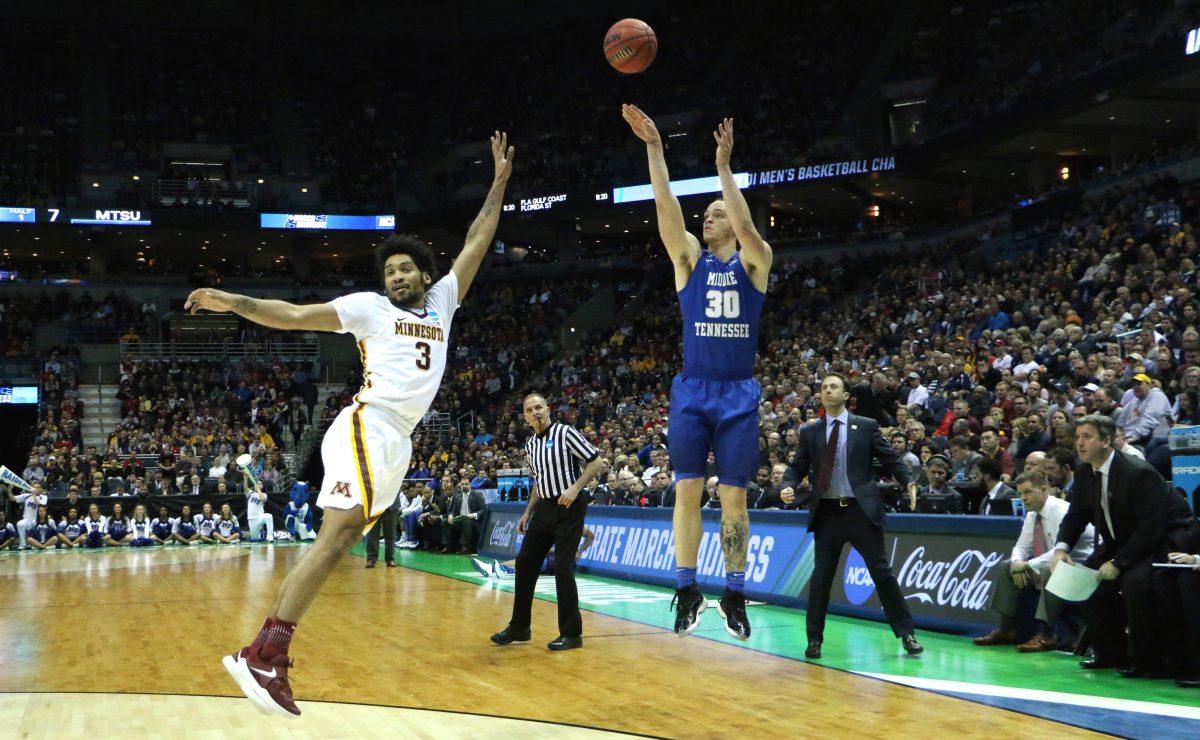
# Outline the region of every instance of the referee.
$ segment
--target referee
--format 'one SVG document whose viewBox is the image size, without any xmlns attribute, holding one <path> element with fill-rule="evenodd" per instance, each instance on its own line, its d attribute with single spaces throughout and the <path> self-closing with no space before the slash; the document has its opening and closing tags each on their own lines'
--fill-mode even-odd
<svg viewBox="0 0 1200 740">
<path fill-rule="evenodd" d="M 568 425 L 551 422 L 545 398 L 537 393 L 526 396 L 523 402 L 523 416 L 535 433 L 525 444 L 526 456 L 534 476 L 534 490 L 530 495 L 527 507 L 518 523 L 518 531 L 525 535 L 516 560 L 515 595 L 512 616 L 507 627 L 491 637 L 492 642 L 501 645 L 529 641 L 532 603 L 541 565 L 551 547 L 555 549 L 555 574 L 560 636 L 547 645 L 550 650 L 566 650 L 582 647 L 582 623 L 574 574 L 577 550 L 583 533 L 587 501 L 579 495 L 585 485 L 593 479 L 602 465 L 598 450 L 580 433 Z"/>
</svg>

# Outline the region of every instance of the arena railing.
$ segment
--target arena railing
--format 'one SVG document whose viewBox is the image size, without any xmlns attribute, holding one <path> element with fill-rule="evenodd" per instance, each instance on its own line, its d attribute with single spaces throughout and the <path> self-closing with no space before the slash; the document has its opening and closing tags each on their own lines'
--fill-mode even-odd
<svg viewBox="0 0 1200 740">
<path fill-rule="evenodd" d="M 319 342 L 315 340 L 277 340 L 260 342 L 141 342 L 120 344 L 121 360 L 150 360 L 173 359 L 189 360 L 234 359 L 277 359 L 289 361 L 314 361 L 319 359 Z"/>
</svg>

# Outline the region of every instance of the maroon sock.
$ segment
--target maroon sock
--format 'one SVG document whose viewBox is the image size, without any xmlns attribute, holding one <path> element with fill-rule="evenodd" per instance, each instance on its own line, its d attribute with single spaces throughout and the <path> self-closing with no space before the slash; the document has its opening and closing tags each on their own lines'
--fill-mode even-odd
<svg viewBox="0 0 1200 740">
<path fill-rule="evenodd" d="M 296 627 L 295 623 L 288 622 L 274 618 L 268 617 L 251 647 L 249 652 L 265 662 L 279 655 L 287 655 L 293 633 Z"/>
</svg>

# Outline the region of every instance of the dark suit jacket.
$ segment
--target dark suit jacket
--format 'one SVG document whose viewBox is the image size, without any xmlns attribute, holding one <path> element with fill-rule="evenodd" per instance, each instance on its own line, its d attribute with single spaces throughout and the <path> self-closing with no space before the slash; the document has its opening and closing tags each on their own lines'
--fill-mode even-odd
<svg viewBox="0 0 1200 740">
<path fill-rule="evenodd" d="M 486 502 L 481 492 L 477 490 L 469 491 L 468 506 L 470 513 L 478 513 L 484 509 Z M 456 491 L 451 500 L 446 514 L 450 516 L 459 516 L 462 505 L 462 493 Z"/>
<path fill-rule="evenodd" d="M 1007 485 L 1002 485 L 1000 490 L 997 495 L 995 500 L 1014 499 L 1019 497 L 1018 492 L 1014 489 Z M 982 514 L 989 513 L 989 502 L 992 500 L 988 498 L 989 488 L 988 491 L 984 491 L 984 496 L 979 505 L 979 509 L 977 513 Z"/>
<path fill-rule="evenodd" d="M 1200 527 L 1185 500 L 1173 491 L 1156 470 L 1144 461 L 1117 451 L 1109 471 L 1109 509 L 1115 531 L 1110 532 L 1102 510 L 1100 479 L 1089 464 L 1080 462 L 1076 467 L 1074 485 L 1069 498 L 1070 507 L 1059 529 L 1058 541 L 1074 545 L 1088 524 L 1094 525 L 1099 538 L 1090 562 L 1098 564 L 1111 560 L 1121 571 L 1142 560 L 1163 556 L 1170 551 L 1193 551 L 1200 543 Z"/>
<path fill-rule="evenodd" d="M 903 459 L 883 437 L 877 422 L 870 418 L 849 414 L 848 419 L 849 428 L 841 431 L 847 435 L 846 453 L 847 476 L 853 493 L 867 518 L 877 526 L 883 527 L 885 514 L 872 466 L 873 460 L 879 460 L 905 490 L 911 478 L 911 471 Z M 803 426 L 799 432 L 800 441 L 793 462 L 793 467 L 798 480 L 808 476 L 813 485 L 820 476 L 821 463 L 826 447 L 825 420 L 821 419 Z M 814 489 L 808 503 L 810 515 L 808 529 L 813 529 L 821 492 Z"/>
</svg>

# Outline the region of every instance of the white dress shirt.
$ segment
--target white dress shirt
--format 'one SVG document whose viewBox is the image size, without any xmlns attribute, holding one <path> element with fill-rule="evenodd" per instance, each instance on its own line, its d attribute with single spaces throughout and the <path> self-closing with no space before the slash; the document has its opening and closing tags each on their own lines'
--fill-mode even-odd
<svg viewBox="0 0 1200 740">
<path fill-rule="evenodd" d="M 1107 493 L 1109 473 L 1111 466 L 1115 456 L 1115 451 L 1113 451 L 1099 468 L 1094 468 L 1096 474 L 1100 477 L 1101 487 L 1101 500 L 1102 512 L 1111 536 L 1113 533 L 1113 529 Z M 1055 549 L 1059 550 L 1068 551 L 1067 543 L 1060 542 L 1056 544 Z M 1083 536 L 1080 537 L 1082 542 Z"/>
<path fill-rule="evenodd" d="M 1019 537 L 1012 551 L 1011 559 L 1025 561 L 1042 576 L 1046 575 L 1055 549 L 1061 524 L 1070 506 L 1067 501 L 1052 497 L 1048 497 L 1040 512 L 1028 511 L 1025 517 Z M 1077 562 L 1086 561 L 1093 551 L 1095 540 L 1095 529 L 1090 523 L 1070 551 L 1071 558 Z M 1042 555 L 1033 558 L 1033 539 L 1036 520 L 1040 513 L 1045 540 L 1045 550 Z"/>
</svg>

